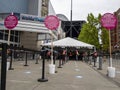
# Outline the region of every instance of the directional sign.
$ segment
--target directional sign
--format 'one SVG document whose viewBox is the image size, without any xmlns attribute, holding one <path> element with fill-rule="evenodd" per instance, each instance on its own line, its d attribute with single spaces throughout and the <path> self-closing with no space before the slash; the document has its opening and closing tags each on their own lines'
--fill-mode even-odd
<svg viewBox="0 0 120 90">
<path fill-rule="evenodd" d="M 59 24 L 59 20 L 56 16 L 52 15 L 50 15 L 46 17 L 44 23 L 47 28 L 51 30 L 56 30 L 58 28 Z"/>
<path fill-rule="evenodd" d="M 4 24 L 6 28 L 10 30 L 14 28 L 15 28 L 18 23 L 18 20 L 16 16 L 14 15 L 10 15 L 6 17 L 4 21 Z"/>
<path fill-rule="evenodd" d="M 109 30 L 111 30 L 115 28 L 117 24 L 117 19 L 113 14 L 109 13 L 105 13 L 101 18 L 101 22 L 102 26 Z"/>
</svg>

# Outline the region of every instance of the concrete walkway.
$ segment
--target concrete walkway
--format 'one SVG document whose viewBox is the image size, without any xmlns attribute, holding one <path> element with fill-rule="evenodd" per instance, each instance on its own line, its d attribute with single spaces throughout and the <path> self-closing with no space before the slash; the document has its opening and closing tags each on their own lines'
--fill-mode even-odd
<svg viewBox="0 0 120 90">
<path fill-rule="evenodd" d="M 105 63 L 104 61 L 102 64 L 102 70 L 97 69 L 99 68 L 99 62 L 96 63 L 96 66 L 98 67 L 93 67 L 93 62 L 91 66 L 88 62 L 88 64 L 89 66 L 98 72 L 103 76 L 109 80 L 113 82 L 119 86 L 120 88 L 120 68 L 119 64 L 120 66 L 120 61 L 119 60 L 117 61 L 113 59 L 113 64 L 112 62 L 114 69 L 115 67 L 115 77 L 113 78 L 109 78 L 107 75 L 108 72 L 107 72 L 109 65 L 109 59 L 107 59 Z"/>
<path fill-rule="evenodd" d="M 51 63 L 46 61 L 45 70 L 45 78 L 49 80 L 46 82 L 40 82 L 36 81 L 42 76 L 42 61 L 39 62 L 39 64 L 35 64 L 35 61 L 31 60 L 27 62 L 29 66 L 24 66 L 24 61 L 15 61 L 13 62 L 13 66 L 14 70 L 11 70 L 7 71 L 7 77 L 6 90 L 120 90 L 120 87 L 118 86 L 113 82 L 112 82 L 104 77 L 99 73 L 95 70 L 85 63 L 80 61 L 70 61 L 65 64 L 62 67 L 64 68 L 57 68 L 58 64 L 58 62 L 56 62 L 56 69 L 57 73 L 53 74 L 49 74 L 49 69 L 48 64 Z"/>
</svg>

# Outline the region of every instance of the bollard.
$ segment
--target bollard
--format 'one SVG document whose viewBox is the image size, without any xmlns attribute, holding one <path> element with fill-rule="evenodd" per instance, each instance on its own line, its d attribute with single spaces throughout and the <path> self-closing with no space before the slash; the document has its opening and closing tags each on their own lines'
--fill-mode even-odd
<svg viewBox="0 0 120 90">
<path fill-rule="evenodd" d="M 94 57 L 93 60 L 94 58 L 94 67 L 96 67 L 96 59 L 98 58 Z"/>
<path fill-rule="evenodd" d="M 38 62 L 39 58 L 38 54 L 37 53 L 36 60 L 35 64 L 40 64 Z"/>
<path fill-rule="evenodd" d="M 37 57 L 35 64 L 40 64 L 38 62 L 38 58 Z"/>
<path fill-rule="evenodd" d="M 59 64 L 58 68 L 62 68 L 61 65 L 61 59 L 59 59 Z"/>
<path fill-rule="evenodd" d="M 6 90 L 6 74 L 7 60 L 7 44 L 6 43 L 2 43 L 2 56 L 1 69 L 1 79 L 0 86 L 0 90 Z"/>
<path fill-rule="evenodd" d="M 55 65 L 56 56 L 55 56 L 53 52 L 53 64 Z"/>
<path fill-rule="evenodd" d="M 56 56 L 55 51 L 53 54 L 53 63 L 55 66 Z M 55 71 L 56 74 L 58 71 Z"/>
<path fill-rule="evenodd" d="M 98 70 L 102 70 L 102 56 L 99 56 L 99 66 Z"/>
<path fill-rule="evenodd" d="M 45 56 L 46 50 L 43 50 L 42 53 L 43 53 L 42 57 L 43 55 L 42 67 L 42 78 L 38 79 L 38 82 L 45 82 L 49 80 L 45 78 Z"/>
<path fill-rule="evenodd" d="M 12 68 L 12 63 L 13 59 L 12 58 L 12 51 L 11 49 L 10 58 L 10 65 L 9 70 L 14 70 L 14 68 Z"/>
<path fill-rule="evenodd" d="M 23 66 L 28 66 L 27 61 L 27 51 L 26 54 L 25 65 Z"/>
<path fill-rule="evenodd" d="M 89 65 L 92 65 L 92 55 L 90 55 L 89 58 Z"/>
</svg>

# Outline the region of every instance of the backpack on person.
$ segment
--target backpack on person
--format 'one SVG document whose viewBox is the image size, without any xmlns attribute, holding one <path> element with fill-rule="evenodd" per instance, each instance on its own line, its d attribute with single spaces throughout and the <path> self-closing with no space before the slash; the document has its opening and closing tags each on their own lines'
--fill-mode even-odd
<svg viewBox="0 0 120 90">
<path fill-rule="evenodd" d="M 97 52 L 94 52 L 93 56 L 94 54 L 94 57 L 96 57 L 98 56 Z"/>
</svg>

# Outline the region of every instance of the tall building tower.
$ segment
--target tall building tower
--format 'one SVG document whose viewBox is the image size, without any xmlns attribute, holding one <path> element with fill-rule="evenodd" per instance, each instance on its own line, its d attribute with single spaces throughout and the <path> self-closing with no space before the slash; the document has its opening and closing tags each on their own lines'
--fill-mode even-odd
<svg viewBox="0 0 120 90">
<path fill-rule="evenodd" d="M 120 49 L 120 8 L 115 12 L 114 13 L 114 14 L 117 18 L 118 24 L 117 22 L 117 27 L 113 30 L 111 30 L 111 41 L 112 51 L 114 52 L 115 51 L 119 51 Z"/>
<path fill-rule="evenodd" d="M 13 1 L 7 0 L 0 0 L 0 13 L 8 13 L 13 12 L 26 14 L 35 15 L 40 17 L 43 16 L 43 17 L 47 15 L 52 12 L 52 15 L 54 13 L 55 15 L 54 8 L 53 9 L 52 5 L 50 0 L 11 0 Z"/>
</svg>

